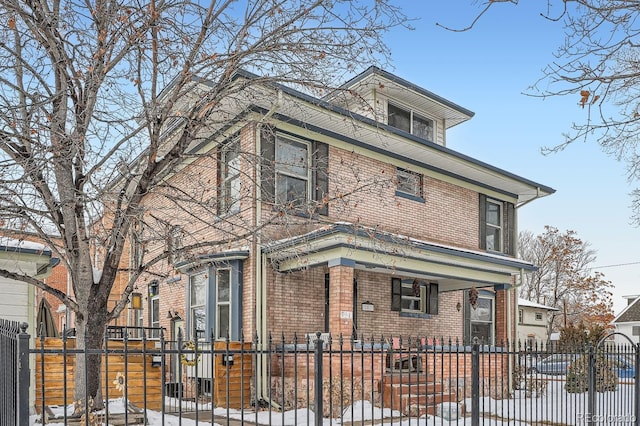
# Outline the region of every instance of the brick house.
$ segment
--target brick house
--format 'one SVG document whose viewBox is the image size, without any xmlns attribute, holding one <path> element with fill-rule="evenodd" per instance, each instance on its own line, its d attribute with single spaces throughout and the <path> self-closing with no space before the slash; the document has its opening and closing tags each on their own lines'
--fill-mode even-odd
<svg viewBox="0 0 640 426">
<path fill-rule="evenodd" d="M 170 209 L 158 195 L 150 194 L 144 203 L 166 222 L 169 237 L 145 248 L 149 252 L 196 245 L 200 241 L 220 241 L 217 247 L 176 255 L 136 285 L 147 301 L 134 324 L 165 327 L 174 335 L 182 327 L 188 339 L 230 336 L 232 340 L 283 333 L 287 341 L 317 331 L 346 336 L 412 335 L 450 338 L 468 342 L 474 336 L 493 342 L 516 337 L 517 296 L 513 288 L 518 276 L 532 270 L 535 266 L 516 258 L 517 208 L 555 190 L 447 148 L 447 130 L 474 117 L 471 111 L 383 70 L 373 66 L 343 85 L 341 92 L 320 98 L 283 86 L 253 86 L 240 92 L 237 102 L 230 103 L 224 117 L 211 117 L 213 130 L 191 147 L 198 155 L 166 179 L 174 187 L 214 204 L 215 216 L 192 209 Z M 479 309 L 469 308 L 468 289 L 479 288 Z M 234 77 L 239 81 L 257 77 L 240 72 Z M 133 244 L 131 258 L 141 249 Z"/>
</svg>

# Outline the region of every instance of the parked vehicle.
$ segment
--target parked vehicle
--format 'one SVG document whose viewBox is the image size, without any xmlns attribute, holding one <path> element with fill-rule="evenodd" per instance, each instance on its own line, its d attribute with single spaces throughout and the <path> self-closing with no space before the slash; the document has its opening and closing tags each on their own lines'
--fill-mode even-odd
<svg viewBox="0 0 640 426">
<path fill-rule="evenodd" d="M 622 355 L 612 354 L 608 354 L 607 357 L 609 360 L 613 369 L 616 373 L 619 378 L 635 378 L 636 372 L 634 362 L 627 357 Z"/>
<path fill-rule="evenodd" d="M 535 361 L 528 369 L 528 373 L 535 373 L 555 375 L 566 375 L 569 365 L 577 359 L 577 354 L 553 354 L 539 361 Z"/>
</svg>

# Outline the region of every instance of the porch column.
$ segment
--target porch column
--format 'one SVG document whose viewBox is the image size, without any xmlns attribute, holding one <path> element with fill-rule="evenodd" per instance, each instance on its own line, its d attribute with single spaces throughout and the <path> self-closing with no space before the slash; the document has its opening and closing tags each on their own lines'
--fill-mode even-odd
<svg viewBox="0 0 640 426">
<path fill-rule="evenodd" d="M 329 272 L 329 330 L 335 342 L 342 335 L 347 343 L 353 331 L 353 285 L 355 261 L 347 259 L 339 258 L 328 262 Z"/>
</svg>

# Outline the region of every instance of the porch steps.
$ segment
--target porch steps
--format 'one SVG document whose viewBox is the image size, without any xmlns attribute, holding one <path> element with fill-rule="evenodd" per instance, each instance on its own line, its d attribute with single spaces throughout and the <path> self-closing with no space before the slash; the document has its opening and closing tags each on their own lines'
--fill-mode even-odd
<svg viewBox="0 0 640 426">
<path fill-rule="evenodd" d="M 456 402 L 456 394 L 445 392 L 442 384 L 434 382 L 433 376 L 414 372 L 398 372 L 394 370 L 390 375 L 387 371 L 380 382 L 380 390 L 383 406 L 389 408 L 399 411 L 405 415 L 413 417 L 418 417 L 426 414 L 435 415 L 437 410 L 437 405 L 443 402 Z"/>
</svg>

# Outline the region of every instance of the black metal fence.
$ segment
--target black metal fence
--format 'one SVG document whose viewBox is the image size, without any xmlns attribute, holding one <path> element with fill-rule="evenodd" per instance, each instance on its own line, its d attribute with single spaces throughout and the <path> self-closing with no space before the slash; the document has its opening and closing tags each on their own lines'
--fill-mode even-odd
<svg viewBox="0 0 640 426">
<path fill-rule="evenodd" d="M 36 338 L 34 347 L 9 354 L 4 352 L 5 342 L 1 340 L 3 385 L 18 382 L 17 399 L 10 399 L 16 392 L 3 388 L 0 396 L 3 424 L 24 424 L 25 412 L 33 411 L 45 423 L 174 424 L 187 417 L 199 423 L 238 424 L 322 424 L 330 419 L 341 424 L 458 424 L 638 424 L 639 383 L 636 379 L 640 356 L 637 345 L 616 345 L 605 339 L 597 345 L 578 348 L 562 348 L 551 345 L 530 348 L 517 345 L 466 345 L 450 340 L 427 338 L 336 338 L 320 333 L 287 339 L 283 336 L 259 340 L 256 336 L 244 342 L 205 342 L 165 339 L 161 330 L 158 339 L 147 338 L 147 330 L 120 329 L 106 333 L 102 349 L 77 349 L 75 338 Z M 74 406 L 99 406 L 87 398 L 81 401 L 74 397 L 74 374 L 89 374 L 74 369 L 75 356 L 100 355 L 104 357 L 101 378 L 104 408 L 84 417 L 74 413 Z M 13 333 L 21 343 L 30 339 L 26 332 L 0 322 L 2 340 Z M 35 370 L 31 376 L 22 368 L 30 357 Z M 14 369 L 9 368 L 7 360 L 16 360 Z M 35 405 L 29 403 L 29 385 Z M 12 374 L 21 375 L 18 379 L 8 380 Z"/>
<path fill-rule="evenodd" d="M 8 320 L 0 319 L 0 396 L 0 426 L 28 425 L 29 417 L 29 363 L 29 336 L 26 332 L 27 324 Z"/>
</svg>

